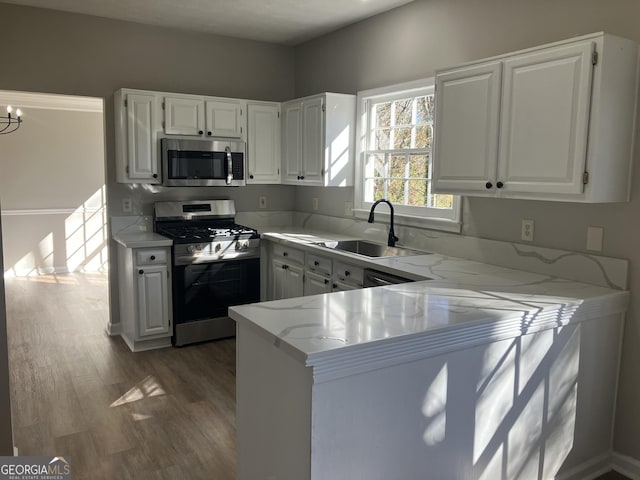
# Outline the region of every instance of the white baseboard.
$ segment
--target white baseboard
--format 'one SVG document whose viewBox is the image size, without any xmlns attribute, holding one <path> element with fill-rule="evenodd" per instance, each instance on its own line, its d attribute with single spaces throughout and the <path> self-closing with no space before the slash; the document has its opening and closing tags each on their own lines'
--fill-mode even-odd
<svg viewBox="0 0 640 480">
<path fill-rule="evenodd" d="M 568 470 L 563 472 L 555 477 L 555 480 L 593 480 L 606 473 L 612 469 L 611 462 L 612 458 L 612 454 L 608 452 L 587 461 Z"/>
<path fill-rule="evenodd" d="M 624 475 L 632 480 L 640 480 L 640 460 L 614 452 L 612 456 L 612 469 L 621 474 Z"/>
<path fill-rule="evenodd" d="M 121 334 L 122 330 L 122 324 L 120 323 L 113 323 L 109 322 L 107 325 L 106 329 L 106 333 L 110 336 L 116 336 Z"/>
<path fill-rule="evenodd" d="M 82 268 L 71 271 L 68 267 L 64 266 L 65 267 L 39 267 L 20 269 L 13 268 L 4 272 L 4 278 L 23 277 L 45 275 L 53 275 L 73 273 L 98 273 L 108 270 L 104 268 L 96 270 L 91 270 Z"/>
<path fill-rule="evenodd" d="M 13 449 L 14 453 L 14 456 L 19 456 L 18 449 L 18 447 L 14 445 Z"/>
</svg>

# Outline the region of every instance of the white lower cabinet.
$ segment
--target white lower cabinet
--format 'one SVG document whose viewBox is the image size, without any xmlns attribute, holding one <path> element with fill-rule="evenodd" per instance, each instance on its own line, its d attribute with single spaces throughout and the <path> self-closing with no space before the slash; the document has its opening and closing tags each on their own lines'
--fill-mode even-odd
<svg viewBox="0 0 640 480">
<path fill-rule="evenodd" d="M 129 248 L 119 245 L 118 256 L 120 312 L 122 328 L 122 337 L 132 351 L 139 351 L 163 347 L 171 345 L 172 325 L 170 253 L 169 247 L 153 248 Z"/>
<path fill-rule="evenodd" d="M 273 284 L 272 295 L 272 299 L 276 300 L 288 298 L 293 298 L 303 296 L 303 267 L 294 263 L 289 263 L 276 259 L 272 260 L 272 280 Z"/>
<path fill-rule="evenodd" d="M 152 335 L 165 334 L 169 333 L 169 317 L 167 297 L 169 292 L 168 277 L 168 265 L 159 265 L 140 268 L 137 273 L 138 297 L 138 333 L 139 337 L 143 337 Z"/>
<path fill-rule="evenodd" d="M 304 296 L 326 293 L 332 292 L 332 284 L 331 280 L 328 276 L 310 271 L 305 271 L 304 278 Z"/>
</svg>

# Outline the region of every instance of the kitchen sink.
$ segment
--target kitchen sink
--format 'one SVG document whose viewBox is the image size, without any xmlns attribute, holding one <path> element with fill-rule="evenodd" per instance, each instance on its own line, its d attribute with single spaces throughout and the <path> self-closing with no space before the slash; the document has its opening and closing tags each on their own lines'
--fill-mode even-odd
<svg viewBox="0 0 640 480">
<path fill-rule="evenodd" d="M 371 257 L 389 257 L 400 256 L 425 255 L 429 253 L 400 247 L 392 247 L 382 244 L 375 243 L 363 240 L 348 240 L 344 241 L 328 241 L 315 243 L 315 245 L 334 250 L 348 252 Z"/>
</svg>

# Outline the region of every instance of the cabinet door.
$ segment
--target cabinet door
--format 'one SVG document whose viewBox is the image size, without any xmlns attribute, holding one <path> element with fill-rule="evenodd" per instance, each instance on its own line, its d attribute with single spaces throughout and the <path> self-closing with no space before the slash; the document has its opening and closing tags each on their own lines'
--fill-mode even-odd
<svg viewBox="0 0 640 480">
<path fill-rule="evenodd" d="M 304 274 L 304 296 L 332 292 L 332 285 L 331 281 L 328 277 L 311 272 L 307 270 Z"/>
<path fill-rule="evenodd" d="M 248 163 L 249 169 L 247 183 L 280 183 L 280 146 L 281 142 L 280 113 L 279 105 L 249 104 L 247 108 L 248 115 Z"/>
<path fill-rule="evenodd" d="M 168 268 L 165 264 L 156 266 L 145 266 L 140 268 L 137 272 L 138 302 L 138 336 L 141 337 L 154 335 L 169 334 L 169 316 L 168 301 L 169 297 Z"/>
<path fill-rule="evenodd" d="M 303 296 L 303 267 L 283 262 L 274 258 L 272 262 L 272 299 L 276 300 Z"/>
<path fill-rule="evenodd" d="M 128 180 L 143 181 L 147 183 L 158 183 L 162 180 L 159 177 L 158 159 L 157 130 L 156 123 L 158 103 L 155 95 L 133 94 L 128 94 L 126 103 L 127 119 L 127 161 L 126 176 Z"/>
<path fill-rule="evenodd" d="M 202 135 L 204 132 L 204 102 L 199 98 L 191 98 L 165 97 L 165 134 L 190 135 Z"/>
<path fill-rule="evenodd" d="M 294 298 L 303 296 L 304 287 L 303 282 L 303 267 L 291 264 L 287 264 L 285 269 L 286 273 L 286 284 L 285 288 L 286 296 L 285 298 Z"/>
<path fill-rule="evenodd" d="M 354 290 L 362 288 L 361 286 L 358 286 L 339 281 L 340 280 L 334 280 L 333 282 L 331 291 L 333 292 L 346 291 Z"/>
<path fill-rule="evenodd" d="M 282 166 L 283 170 L 283 182 L 288 183 L 299 183 L 301 174 L 302 144 L 302 102 L 293 102 L 283 104 L 283 162 Z"/>
<path fill-rule="evenodd" d="M 585 169 L 591 88 L 593 42 L 588 41 L 574 45 L 555 47 L 533 53 L 517 56 L 504 62 L 503 101 L 501 119 L 499 168 L 497 180 L 503 183 L 502 192 L 532 192 L 570 194 L 583 192 L 583 173 Z"/>
<path fill-rule="evenodd" d="M 323 97 L 303 101 L 302 158 L 302 174 L 304 183 L 323 184 L 324 150 L 324 124 Z"/>
<path fill-rule="evenodd" d="M 240 138 L 244 131 L 242 123 L 242 107 L 240 102 L 228 101 L 206 101 L 206 128 L 207 136 L 215 136 Z"/>
<path fill-rule="evenodd" d="M 440 193 L 472 191 L 476 192 L 485 191 L 494 193 L 497 159 L 501 74 L 502 66 L 499 61 L 485 64 L 462 68 L 438 74 L 436 78 L 436 91 L 435 98 L 436 106 L 433 178 L 433 191 Z"/>
</svg>

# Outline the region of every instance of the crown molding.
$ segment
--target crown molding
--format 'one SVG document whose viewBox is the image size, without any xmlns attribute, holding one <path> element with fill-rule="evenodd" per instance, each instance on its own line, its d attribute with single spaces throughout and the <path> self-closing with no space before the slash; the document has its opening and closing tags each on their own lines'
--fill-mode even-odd
<svg viewBox="0 0 640 480">
<path fill-rule="evenodd" d="M 0 105 L 5 106 L 10 104 L 23 110 L 28 108 L 88 112 L 102 113 L 104 109 L 102 98 L 52 94 L 23 92 L 19 91 L 10 91 L 0 90 Z"/>
</svg>

